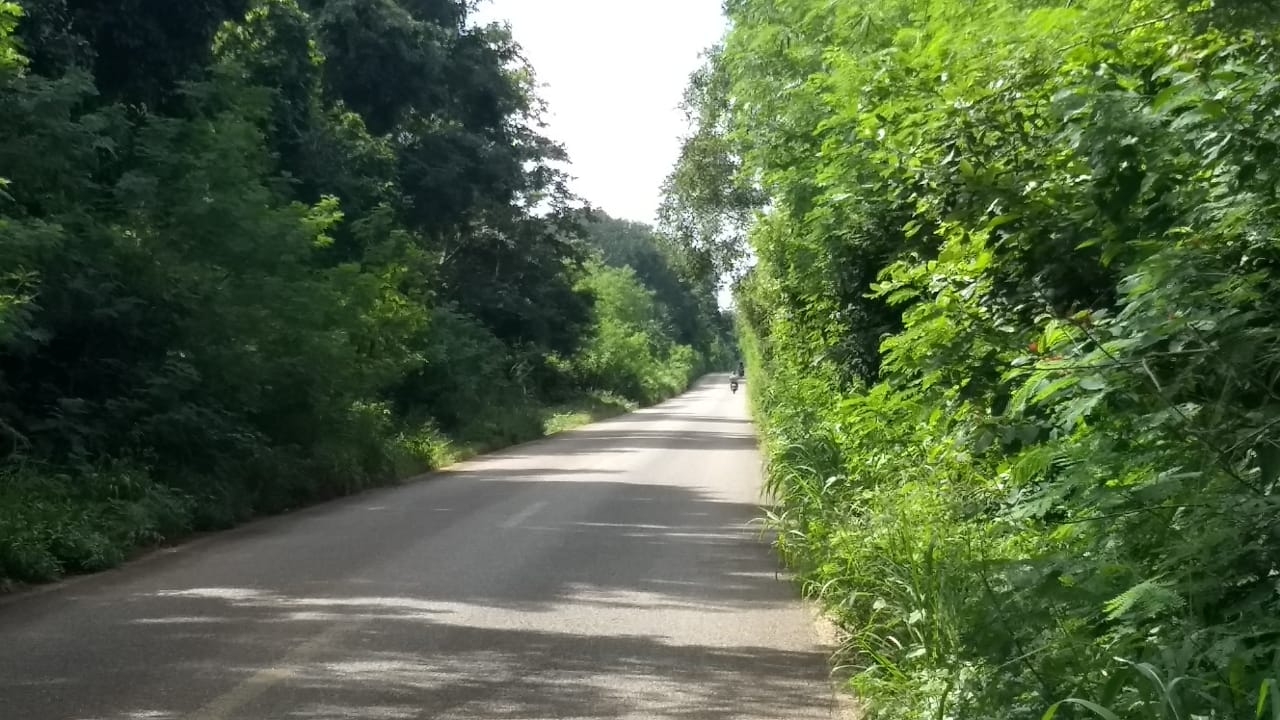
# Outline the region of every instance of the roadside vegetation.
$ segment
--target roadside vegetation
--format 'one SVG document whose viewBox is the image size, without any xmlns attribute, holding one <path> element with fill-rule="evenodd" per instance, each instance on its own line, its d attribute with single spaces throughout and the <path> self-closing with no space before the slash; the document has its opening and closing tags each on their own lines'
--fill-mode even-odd
<svg viewBox="0 0 1280 720">
<path fill-rule="evenodd" d="M 541 135 L 534 77 L 503 27 L 470 25 L 464 0 L 200 0 L 172 3 L 0 0 L 0 582 L 46 580 L 118 564 L 135 549 L 390 482 L 467 454 L 532 438 L 677 393 L 708 367 L 728 365 L 731 327 L 680 251 L 644 227 L 599 216 L 565 190 L 564 151 Z"/>
<path fill-rule="evenodd" d="M 767 442 L 779 550 L 849 634 L 840 658 L 871 717 L 915 720 L 1081 718 L 1172 720 L 1280 717 L 1280 209 L 1280 28 L 1274 8 L 1258 3 L 1085 0 L 1028 3 L 883 0 L 864 2 L 730 0 L 732 29 L 689 86 L 690 135 L 668 188 L 665 228 L 725 272 L 737 272 L 736 308 L 749 366 L 749 390 Z"/>
</svg>

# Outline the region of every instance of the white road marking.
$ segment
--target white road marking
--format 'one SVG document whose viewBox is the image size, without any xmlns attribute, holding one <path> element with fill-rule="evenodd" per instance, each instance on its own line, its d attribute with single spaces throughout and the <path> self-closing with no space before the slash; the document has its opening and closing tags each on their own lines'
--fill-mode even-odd
<svg viewBox="0 0 1280 720">
<path fill-rule="evenodd" d="M 533 516 L 548 504 L 544 501 L 539 501 L 532 504 L 502 523 L 502 527 L 506 529 L 511 529 L 516 527 Z"/>
</svg>

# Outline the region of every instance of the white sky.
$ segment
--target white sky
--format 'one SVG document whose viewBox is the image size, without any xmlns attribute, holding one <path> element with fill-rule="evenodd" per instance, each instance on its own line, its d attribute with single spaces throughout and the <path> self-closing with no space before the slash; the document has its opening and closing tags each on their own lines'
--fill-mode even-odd
<svg viewBox="0 0 1280 720">
<path fill-rule="evenodd" d="M 653 223 L 660 198 L 660 187 L 679 154 L 680 140 L 688 128 L 678 107 L 690 73 L 701 64 L 700 54 L 719 40 L 726 27 L 719 0 L 490 0 L 482 2 L 474 22 L 507 21 L 542 85 L 540 94 L 549 106 L 547 135 L 565 145 L 572 161 L 573 189 L 578 195 L 616 218 Z"/>
</svg>

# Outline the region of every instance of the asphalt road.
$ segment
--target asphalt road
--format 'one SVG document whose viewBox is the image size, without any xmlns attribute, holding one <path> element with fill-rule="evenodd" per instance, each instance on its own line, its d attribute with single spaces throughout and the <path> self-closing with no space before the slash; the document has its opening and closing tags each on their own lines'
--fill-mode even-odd
<svg viewBox="0 0 1280 720">
<path fill-rule="evenodd" d="M 832 718 L 837 712 L 823 647 L 811 613 L 797 600 L 753 519 L 759 516 L 760 465 L 742 393 L 730 395 L 726 375 L 661 406 L 470 462 L 417 483 L 369 493 L 207 537 L 115 570 L 0 602 L 0 717 L 4 720 L 160 720 L 661 718 L 722 719 Z"/>
</svg>

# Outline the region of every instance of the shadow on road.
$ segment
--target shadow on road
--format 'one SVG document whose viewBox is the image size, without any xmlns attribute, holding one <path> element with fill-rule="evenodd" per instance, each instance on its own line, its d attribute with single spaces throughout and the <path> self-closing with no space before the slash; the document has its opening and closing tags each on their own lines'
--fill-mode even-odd
<svg viewBox="0 0 1280 720">
<path fill-rule="evenodd" d="M 517 564 L 529 548 L 549 559 L 530 582 L 504 583 L 493 579 L 512 567 L 466 568 L 481 559 L 457 547 L 457 557 L 411 557 L 415 547 L 439 547 L 392 534 L 356 556 L 316 546 L 316 557 L 280 561 L 273 576 L 251 586 L 243 585 L 244 573 L 211 573 L 202 584 L 129 595 L 91 630 L 67 626 L 63 645 L 85 640 L 79 666 L 70 669 L 58 658 L 25 657 L 22 669 L 0 661 L 0 694 L 17 707 L 37 706 L 50 690 L 81 703 L 117 690 L 119 682 L 134 687 L 162 686 L 174 674 L 204 686 L 251 682 L 261 667 L 276 667 L 278 687 L 244 707 L 237 718 L 695 718 L 713 720 L 796 717 L 828 700 L 812 690 L 825 682 L 825 655 L 742 645 L 683 644 L 645 631 L 655 625 L 705 622 L 708 613 L 724 615 L 729 624 L 757 622 L 749 613 L 795 602 L 788 584 L 765 569 L 773 562 L 746 524 L 759 513 L 756 506 L 714 500 L 672 485 L 508 477 L 475 480 L 489 492 L 512 496 L 537 486 L 538 497 L 551 504 L 598 497 L 601 513 L 587 521 L 536 521 L 502 531 Z M 172 709 L 138 704 L 131 714 L 108 717 L 186 718 Z M 304 647 L 325 632 L 331 636 L 312 652 L 280 657 L 284 649 Z M 594 609 L 596 625 L 574 626 L 583 608 Z M 425 506 L 397 508 L 436 521 Z M 376 553 L 385 553 L 383 568 L 364 567 Z M 106 654 L 124 638 L 134 651 Z M 392 519 L 388 531 L 404 525 Z"/>
<path fill-rule="evenodd" d="M 758 443 L 752 434 L 702 431 L 686 431 L 678 433 L 664 431 L 634 430 L 610 428 L 605 430 L 588 430 L 575 433 L 555 445 L 555 456 L 603 453 L 617 453 L 650 450 L 700 450 L 712 452 L 727 450 L 755 449 Z M 535 454 L 517 451 L 503 456 L 510 457 L 529 457 Z"/>
<path fill-rule="evenodd" d="M 259 623 L 281 622 L 321 629 L 330 613 L 344 618 L 348 628 L 310 656 L 287 658 L 275 665 L 284 677 L 278 692 L 247 705 L 237 717 L 329 719 L 346 718 L 696 718 L 700 720 L 733 720 L 808 717 L 806 709 L 824 706 L 827 699 L 813 692 L 825 682 L 823 654 L 738 645 L 716 646 L 674 644 L 648 635 L 585 636 L 579 633 L 456 624 L 401 603 L 373 599 L 363 607 L 339 600 L 327 605 L 312 598 L 273 596 L 242 600 L 221 610 L 234 618 L 248 612 Z M 170 633 L 171 641 L 193 648 L 215 636 L 228 643 L 227 629 L 244 619 L 186 617 L 182 632 Z M 178 661 L 198 676 L 218 671 L 224 679 L 249 680 L 260 664 L 211 666 Z M 276 645 L 267 641 L 275 632 L 236 634 L 240 652 L 269 654 Z M 181 717 L 162 708 L 139 708 L 131 717 Z M 297 619 L 299 602 L 318 612 Z M 63 682 L 58 692 L 77 693 L 75 682 Z"/>
<path fill-rule="evenodd" d="M 204 550 L 198 562 L 164 561 L 147 572 L 123 572 L 83 594 L 68 592 L 0 608 L 0 698 L 25 717 L 190 719 L 485 718 L 665 718 L 727 720 L 828 717 L 826 658 L 821 652 L 766 647 L 740 638 L 762 638 L 779 609 L 794 607 L 795 596 L 755 523 L 761 507 L 686 483 L 607 468 L 556 468 L 555 457 L 647 451 L 749 451 L 756 443 L 749 431 L 731 432 L 742 421 L 676 413 L 681 420 L 722 426 L 716 430 L 654 430 L 670 407 L 647 414 L 503 456 L 516 467 L 465 469 L 444 474 L 453 480 L 381 491 L 270 522 L 269 531 L 233 533 Z M 193 715 L 193 706 L 216 706 L 219 698 L 238 697 L 235 713 Z M 167 693 L 176 681 L 195 690 Z M 128 712 L 97 712 L 128 705 Z"/>
</svg>

